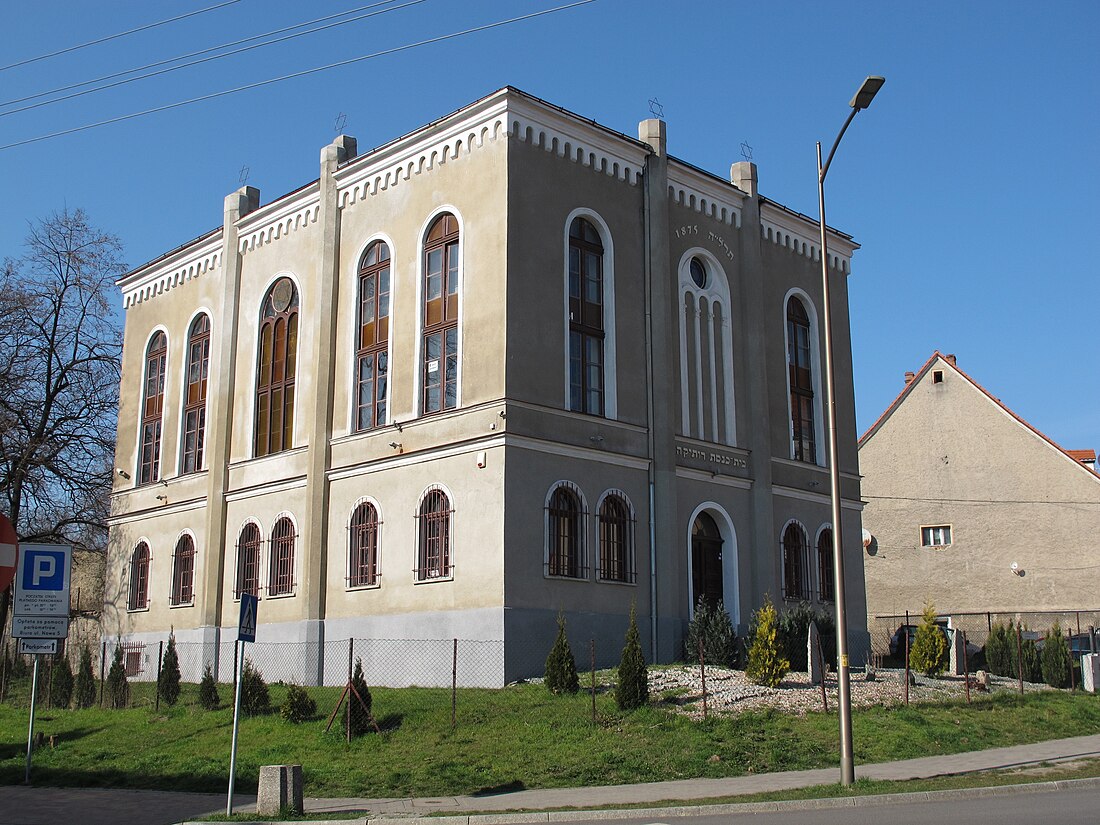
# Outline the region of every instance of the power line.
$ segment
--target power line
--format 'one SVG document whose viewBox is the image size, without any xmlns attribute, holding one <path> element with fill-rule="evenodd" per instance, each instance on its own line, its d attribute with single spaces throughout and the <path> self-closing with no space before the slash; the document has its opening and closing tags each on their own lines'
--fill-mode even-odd
<svg viewBox="0 0 1100 825">
<path fill-rule="evenodd" d="M 141 26 L 125 31 L 62 49 L 49 53 L 26 59 L 0 67 L 0 71 L 4 71 L 54 57 L 88 47 L 117 39 L 136 33 L 202 14 L 211 11 L 240 2 L 242 0 L 227 0 L 218 4 L 163 20 Z"/>
<path fill-rule="evenodd" d="M 1072 506 L 1079 505 L 1100 506 L 1100 500 L 1091 501 L 1019 499 L 976 499 L 892 496 L 881 496 L 862 494 L 864 499 L 952 504 L 1011 504 L 1015 505 L 1042 504 L 1050 504 Z"/>
<path fill-rule="evenodd" d="M 6 144 L 0 146 L 1 151 L 36 142 L 50 139 L 177 108 L 321 72 L 408 50 L 422 46 L 437 43 L 590 4 L 597 0 L 578 0 L 572 3 L 495 22 L 349 59 L 237 87 L 96 122 Z"/>
<path fill-rule="evenodd" d="M 156 76 L 301 37 L 331 28 L 422 3 L 428 0 L 410 0 L 401 5 L 372 12 L 305 31 L 204 58 L 92 88 L 0 113 L 0 117 L 19 113 Z M 396 3 L 398 0 L 384 0 L 365 6 L 231 42 L 88 80 L 18 98 L 0 102 L 0 106 L 7 106 L 38 98 L 71 90 L 184 60 L 308 26 L 363 11 Z"/>
</svg>

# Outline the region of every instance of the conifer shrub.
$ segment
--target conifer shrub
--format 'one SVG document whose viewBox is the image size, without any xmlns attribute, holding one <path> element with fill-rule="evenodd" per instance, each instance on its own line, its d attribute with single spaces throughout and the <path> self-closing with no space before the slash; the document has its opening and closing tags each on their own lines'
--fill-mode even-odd
<svg viewBox="0 0 1100 825">
<path fill-rule="evenodd" d="M 181 676 L 174 634 L 171 633 L 164 654 L 158 679 L 158 693 L 168 706 L 174 706 L 179 698 L 181 690 L 180 686 Z"/>
<path fill-rule="evenodd" d="M 1040 655 L 1042 676 L 1044 681 L 1049 685 L 1056 688 L 1067 688 L 1070 683 L 1070 670 L 1072 663 L 1069 647 L 1060 627 L 1060 623 L 1056 621 L 1046 639 Z"/>
<path fill-rule="evenodd" d="M 62 656 L 54 663 L 52 678 L 50 685 L 50 703 L 53 708 L 61 709 L 68 708 L 72 699 L 74 687 L 74 679 L 71 667 L 66 656 Z"/>
<path fill-rule="evenodd" d="M 911 668 L 928 676 L 936 676 L 944 671 L 948 663 L 948 643 L 946 635 L 940 626 L 936 624 L 936 613 L 933 603 L 927 603 L 923 611 L 921 623 L 916 632 L 910 653 L 909 662 Z"/>
<path fill-rule="evenodd" d="M 557 694 L 568 693 L 573 694 L 578 692 L 579 686 L 579 680 L 574 657 L 566 635 L 566 621 L 563 613 L 559 611 L 557 619 L 557 636 L 545 663 L 544 684 L 551 693 Z"/>
<path fill-rule="evenodd" d="M 364 677 L 361 658 L 357 657 L 351 682 L 359 698 L 349 691 L 344 716 L 345 725 L 350 725 L 351 736 L 360 736 L 368 732 L 371 727 L 372 696 Z"/>
<path fill-rule="evenodd" d="M 108 707 L 115 709 L 122 709 L 127 707 L 129 703 L 130 690 L 123 659 L 123 650 L 120 640 L 115 646 L 111 665 L 107 677 L 105 687 L 105 699 Z"/>
<path fill-rule="evenodd" d="M 269 713 L 271 709 L 269 691 L 262 674 L 247 657 L 244 662 L 241 678 L 241 708 L 250 715 L 260 715 Z"/>
<path fill-rule="evenodd" d="M 700 597 L 688 626 L 688 630 L 684 643 L 684 660 L 698 663 L 701 642 L 706 663 L 731 668 L 738 667 L 740 656 L 740 644 L 730 618 L 721 599 L 714 603 Z"/>
<path fill-rule="evenodd" d="M 618 680 L 615 695 L 618 707 L 623 710 L 632 710 L 646 705 L 649 699 L 648 672 L 640 642 L 640 636 L 636 619 L 636 607 L 632 604 L 629 624 L 618 670 Z"/>
<path fill-rule="evenodd" d="M 746 677 L 755 684 L 771 687 L 777 687 L 790 668 L 790 661 L 784 656 L 782 641 L 779 636 L 777 612 L 771 600 L 770 595 L 766 595 L 764 602 L 754 615 L 750 630 L 750 639 L 746 669 Z"/>
<path fill-rule="evenodd" d="M 836 664 L 836 628 L 833 614 L 825 611 L 817 612 L 809 602 L 802 601 L 781 615 L 778 620 L 779 633 L 784 655 L 790 663 L 790 670 L 804 672 L 811 670 L 807 661 L 808 649 L 808 636 L 810 624 L 815 624 L 818 630 L 821 646 L 823 662 Z"/>
<path fill-rule="evenodd" d="M 85 709 L 93 706 L 96 701 L 96 681 L 93 669 L 90 647 L 86 643 L 82 649 L 74 686 L 73 704 L 78 709 Z"/>
<path fill-rule="evenodd" d="M 216 681 L 214 678 L 211 665 L 207 664 L 204 669 L 204 673 L 199 685 L 199 703 L 202 708 L 206 710 L 214 710 L 220 705 L 220 698 Z"/>
<path fill-rule="evenodd" d="M 1015 676 L 1015 642 L 1014 633 L 1010 640 L 1009 629 L 999 622 L 992 627 L 984 649 L 987 669 L 993 674 L 1003 676 Z"/>
<path fill-rule="evenodd" d="M 288 686 L 286 698 L 280 707 L 280 714 L 283 719 L 296 724 L 307 721 L 316 714 L 316 703 L 304 688 L 292 684 Z"/>
<path fill-rule="evenodd" d="M 1043 680 L 1042 668 L 1039 650 L 1035 640 L 1030 638 L 1022 639 L 1020 652 L 1022 664 L 1022 677 L 1024 681 L 1040 684 Z"/>
</svg>

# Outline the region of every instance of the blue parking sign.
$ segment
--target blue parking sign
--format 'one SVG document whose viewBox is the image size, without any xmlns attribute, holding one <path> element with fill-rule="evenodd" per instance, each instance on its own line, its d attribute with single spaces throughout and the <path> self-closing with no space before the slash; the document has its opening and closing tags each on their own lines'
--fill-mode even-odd
<svg viewBox="0 0 1100 825">
<path fill-rule="evenodd" d="M 20 567 L 16 573 L 13 612 L 14 617 L 69 617 L 69 599 L 71 547 L 67 545 L 48 545 L 22 544 L 20 548 Z"/>
<path fill-rule="evenodd" d="M 22 588 L 27 591 L 60 591 L 64 589 L 66 568 L 66 553 L 62 551 L 41 549 L 25 544 L 22 574 Z"/>
</svg>

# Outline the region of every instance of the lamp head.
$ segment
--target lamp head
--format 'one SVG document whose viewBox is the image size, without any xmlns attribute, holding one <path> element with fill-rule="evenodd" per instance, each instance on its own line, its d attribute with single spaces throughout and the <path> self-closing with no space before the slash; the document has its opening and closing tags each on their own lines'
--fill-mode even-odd
<svg viewBox="0 0 1100 825">
<path fill-rule="evenodd" d="M 850 102 L 850 106 L 858 111 L 864 109 L 868 108 L 873 99 L 885 82 L 885 78 L 880 76 L 868 76 Z"/>
</svg>

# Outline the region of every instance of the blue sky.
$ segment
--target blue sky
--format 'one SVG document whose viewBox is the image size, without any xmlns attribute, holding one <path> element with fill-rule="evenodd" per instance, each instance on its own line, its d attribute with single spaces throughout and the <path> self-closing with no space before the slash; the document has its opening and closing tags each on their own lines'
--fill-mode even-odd
<svg viewBox="0 0 1100 825">
<path fill-rule="evenodd" d="M 1100 304 L 1100 47 L 1100 2 L 786 2 L 597 0 L 585 6 L 153 115 L 0 151 L 0 256 L 17 256 L 28 220 L 67 206 L 84 208 L 97 224 L 122 237 L 127 261 L 136 266 L 220 224 L 223 196 L 239 186 L 243 166 L 265 203 L 317 177 L 319 149 L 333 138 L 338 118 L 363 152 L 509 84 L 631 135 L 655 98 L 663 105 L 671 153 L 723 177 L 748 142 L 758 165 L 762 195 L 816 216 L 815 140 L 829 145 L 848 113 L 847 102 L 867 74 L 884 74 L 887 86 L 849 130 L 828 177 L 828 221 L 860 241 L 849 282 L 859 431 L 867 429 L 901 389 L 903 371 L 916 369 L 937 349 L 958 355 L 958 365 L 1019 414 L 1067 449 L 1100 447 L 1097 321 Z M 18 114 L 0 105 L 0 146 L 561 5 L 569 0 L 425 0 L 415 5 L 265 48 Z M 369 0 L 240 0 L 226 7 L 134 35 L 0 72 L 0 99 L 6 101 L 369 4 Z M 212 5 L 219 0 L 70 2 L 59 4 L 6 3 L 0 11 L 0 64 L 5 65 Z"/>
</svg>

